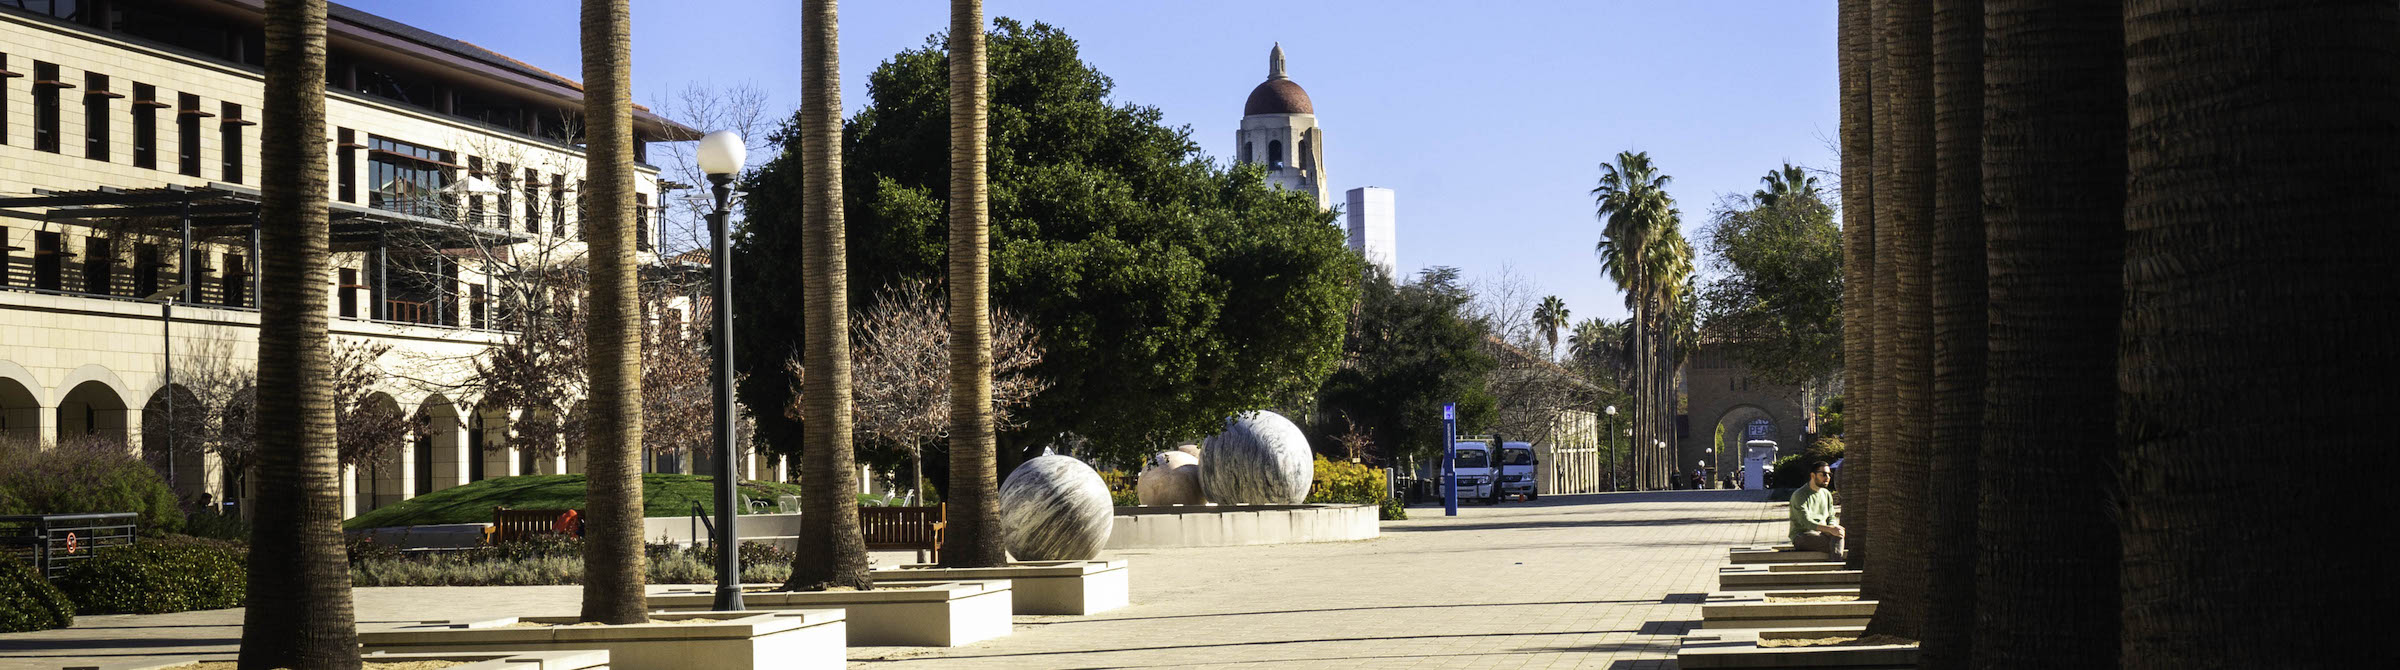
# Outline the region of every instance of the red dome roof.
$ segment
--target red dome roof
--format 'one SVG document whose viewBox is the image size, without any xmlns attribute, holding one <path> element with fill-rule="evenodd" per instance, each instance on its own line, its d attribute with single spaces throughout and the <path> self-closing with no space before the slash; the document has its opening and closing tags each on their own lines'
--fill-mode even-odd
<svg viewBox="0 0 2400 670">
<path fill-rule="evenodd" d="M 1272 78 L 1258 85 L 1250 94 L 1245 104 L 1244 115 L 1277 114 L 1313 114 L 1313 106 L 1307 93 L 1297 84 L 1287 78 Z"/>
</svg>

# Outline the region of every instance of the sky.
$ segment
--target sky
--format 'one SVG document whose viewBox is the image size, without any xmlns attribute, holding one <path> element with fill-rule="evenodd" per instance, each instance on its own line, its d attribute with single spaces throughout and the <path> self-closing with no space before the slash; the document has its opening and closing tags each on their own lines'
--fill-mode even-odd
<svg viewBox="0 0 2400 670">
<path fill-rule="evenodd" d="M 1832 2 L 1704 1 L 1440 2 L 1413 0 L 1353 1 L 985 0 L 985 15 L 1051 23 L 1079 41 L 1083 59 L 1115 81 L 1115 101 L 1159 108 L 1167 124 L 1187 126 L 1207 154 L 1228 162 L 1246 95 L 1266 77 L 1269 50 L 1280 41 L 1293 79 L 1309 93 L 1325 136 L 1325 170 L 1335 199 L 1352 187 L 1377 186 L 1396 190 L 1397 254 L 1403 276 L 1431 266 L 1455 266 L 1471 279 L 1491 281 L 1505 268 L 1521 277 L 1536 294 L 1561 296 L 1575 319 L 1625 316 L 1622 293 L 1603 275 L 1593 249 L 1600 229 L 1589 193 L 1603 163 L 1624 150 L 1646 151 L 1672 181 L 1687 236 L 1694 239 L 1721 195 L 1749 193 L 1783 161 L 1835 171 L 1838 101 Z M 798 107 L 800 12 L 793 0 L 632 0 L 635 101 L 653 106 L 689 85 L 751 84 L 766 90 L 779 117 Z M 492 49 L 571 78 L 580 74 L 577 3 L 571 0 L 346 0 L 350 6 Z M 853 114 L 865 99 L 865 78 L 877 65 L 947 27 L 948 2 L 879 0 L 841 3 L 840 46 L 844 109 Z"/>
</svg>

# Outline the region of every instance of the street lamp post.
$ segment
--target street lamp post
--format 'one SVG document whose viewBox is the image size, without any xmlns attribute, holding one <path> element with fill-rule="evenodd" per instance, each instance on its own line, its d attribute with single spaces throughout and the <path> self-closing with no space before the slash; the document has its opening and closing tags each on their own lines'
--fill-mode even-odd
<svg viewBox="0 0 2400 670">
<path fill-rule="evenodd" d="M 1617 466 L 1615 457 L 1616 439 L 1614 419 L 1617 413 L 1617 409 L 1613 404 L 1605 407 L 1606 414 L 1611 418 L 1609 423 L 1610 445 L 1607 467 L 1607 475 L 1609 482 L 1609 491 L 1613 492 L 1617 491 Z"/>
<path fill-rule="evenodd" d="M 732 178 L 739 172 L 744 162 L 746 149 L 739 135 L 730 131 L 715 131 L 701 139 L 697 157 L 700 169 L 706 174 L 713 188 L 714 208 L 708 215 L 712 238 L 712 261 L 715 278 L 711 305 L 714 315 L 714 422 L 713 439 L 717 457 L 715 483 L 717 547 L 719 573 L 713 608 L 718 611 L 739 611 L 744 609 L 740 582 L 741 572 L 736 521 L 740 505 L 736 484 L 737 471 L 734 444 L 732 310 L 730 296 L 730 258 L 729 211 Z"/>
</svg>

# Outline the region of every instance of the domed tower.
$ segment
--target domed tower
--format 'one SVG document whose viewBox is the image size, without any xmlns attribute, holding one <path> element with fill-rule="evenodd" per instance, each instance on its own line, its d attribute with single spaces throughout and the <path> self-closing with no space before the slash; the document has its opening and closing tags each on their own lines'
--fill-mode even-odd
<svg viewBox="0 0 2400 670">
<path fill-rule="evenodd" d="M 1244 106 L 1244 115 L 1237 133 L 1236 157 L 1240 163 L 1265 165 L 1268 183 L 1284 188 L 1310 193 L 1322 207 L 1331 205 L 1323 161 L 1323 138 L 1308 94 L 1287 76 L 1284 54 L 1278 43 L 1271 52 L 1268 78 L 1251 92 Z"/>
</svg>

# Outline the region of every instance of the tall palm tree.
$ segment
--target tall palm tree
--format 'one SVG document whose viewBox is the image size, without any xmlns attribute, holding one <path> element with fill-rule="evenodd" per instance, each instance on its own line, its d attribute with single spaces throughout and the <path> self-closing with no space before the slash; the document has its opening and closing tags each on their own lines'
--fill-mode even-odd
<svg viewBox="0 0 2400 670">
<path fill-rule="evenodd" d="M 1672 178 L 1657 172 L 1646 152 L 1625 151 L 1617 155 L 1614 164 L 1603 164 L 1600 182 L 1591 192 L 1596 201 L 1596 215 L 1604 222 L 1603 234 L 1595 247 L 1607 275 L 1626 291 L 1635 326 L 1635 388 L 1639 389 L 1634 407 L 1634 459 L 1637 473 L 1647 472 L 1652 449 L 1643 447 L 1655 439 L 1658 409 L 1655 404 L 1656 334 L 1655 304 L 1656 292 L 1653 258 L 1667 232 L 1675 229 L 1675 204 L 1665 190 Z"/>
<path fill-rule="evenodd" d="M 633 144 L 630 93 L 630 13 L 628 0 L 582 0 L 581 17 L 587 185 L 584 230 L 588 246 L 585 338 L 588 347 L 585 452 L 587 459 L 589 532 L 586 537 L 582 613 L 584 621 L 624 624 L 647 622 L 640 450 L 643 423 L 641 399 L 641 308 L 638 300 L 633 221 Z"/>
<path fill-rule="evenodd" d="M 951 503 L 957 507 L 950 517 L 952 548 L 943 552 L 942 563 L 955 567 L 998 567 L 1008 560 L 998 506 L 998 464 L 992 400 L 992 361 L 988 272 L 989 206 L 986 166 L 988 147 L 987 116 L 989 104 L 986 47 L 981 0 L 952 0 L 949 48 L 950 129 L 949 258 Z"/>
<path fill-rule="evenodd" d="M 1938 0 L 1933 7 L 1936 203 L 1932 234 L 1932 311 L 1935 342 L 1932 428 L 1926 477 L 1925 608 L 1922 614 L 1920 668 L 1965 668 L 1969 662 L 1974 628 L 1975 524 L 1980 482 L 1977 466 L 1982 434 L 1986 324 L 1985 243 L 1981 191 L 1983 1 L 1979 0 Z"/>
<path fill-rule="evenodd" d="M 2400 135 L 2389 120 L 2400 117 L 2400 7 L 2390 2 L 2302 3 L 2155 1 L 2127 3 L 2125 44 L 2130 113 L 2123 325 L 2118 423 L 2123 444 L 2123 662 L 2126 667 L 2369 667 L 2390 664 L 2391 648 L 2372 620 L 2347 616 L 2388 602 L 2389 583 L 2373 542 L 2346 542 L 2359 529 L 2389 523 L 2383 487 L 2346 485 L 2341 467 L 2366 461 L 2376 441 L 2360 440 L 2345 417 L 2389 416 L 2391 371 L 2399 367 L 2384 306 L 2400 303 L 2388 256 L 2400 243 L 2391 224 L 2392 205 L 2400 200 Z"/>
<path fill-rule="evenodd" d="M 1760 207 L 1773 207 L 1788 198 L 1796 196 L 1808 199 L 1822 199 L 1817 178 L 1808 174 L 1806 170 L 1786 162 L 1780 169 L 1771 171 L 1761 180 L 1765 187 L 1753 193 L 1753 202 Z"/>
<path fill-rule="evenodd" d="M 1877 14 L 1870 0 L 1841 0 L 1839 11 L 1839 73 L 1841 92 L 1841 158 L 1844 254 L 1843 337 L 1846 450 L 1839 495 L 1848 535 L 1845 539 L 1848 568 L 1859 568 L 1868 552 L 1868 534 L 1864 532 L 1871 515 L 1868 505 L 1851 503 L 1866 500 L 1871 488 L 1872 456 L 1877 440 L 1874 386 L 1875 372 L 1875 267 L 1874 200 L 1875 150 L 1875 44 L 1872 20 Z"/>
<path fill-rule="evenodd" d="M 856 502 L 858 484 L 852 448 L 853 419 L 842 184 L 842 123 L 839 96 L 838 22 L 836 0 L 807 0 L 803 6 L 803 55 L 802 108 L 796 122 L 803 153 L 803 251 L 805 351 L 803 355 L 803 501 L 805 506 L 788 588 L 796 590 L 821 590 L 832 587 L 873 587 Z"/>
<path fill-rule="evenodd" d="M 1924 510 L 1926 455 L 1931 426 L 1932 352 L 1930 234 L 1935 202 L 1933 183 L 1935 136 L 1934 131 L 1931 6 L 1923 2 L 1888 2 L 1880 25 L 1884 71 L 1877 93 L 1884 99 L 1889 119 L 1881 119 L 1877 140 L 1890 159 L 1877 163 L 1876 230 L 1879 261 L 1889 261 L 1878 280 L 1879 311 L 1889 315 L 1889 331 L 1879 319 L 1879 354 L 1888 341 L 1890 354 L 1879 356 L 1877 389 L 1891 422 L 1882 426 L 1889 439 L 1878 445 L 1874 472 L 1873 535 L 1886 540 L 1866 561 L 1860 596 L 1881 602 L 1868 626 L 1870 634 L 1889 634 L 1912 639 L 1920 636 L 1925 579 Z"/>
<path fill-rule="evenodd" d="M 1677 409 L 1675 385 L 1677 371 L 1695 344 L 1696 332 L 1688 302 L 1697 296 L 1690 283 L 1694 260 L 1691 246 L 1681 233 L 1679 212 L 1670 209 L 1669 220 L 1648 262 L 1653 304 L 1650 311 L 1653 346 L 1651 350 L 1653 368 L 1651 400 L 1656 411 L 1651 414 L 1653 437 L 1664 444 L 1664 448 L 1652 447 L 1648 471 L 1655 487 L 1670 488 L 1678 459 L 1671 457 L 1678 442 L 1674 420 Z"/>
<path fill-rule="evenodd" d="M 1558 331 L 1569 323 L 1570 312 L 1558 296 L 1551 295 L 1545 297 L 1534 312 L 1533 317 L 1536 327 L 1540 329 L 1551 351 L 1551 355 L 1555 357 L 1559 338 Z"/>
<path fill-rule="evenodd" d="M 326 3 L 322 0 L 270 0 L 265 7 L 265 74 L 261 132 L 260 278 L 262 295 L 259 333 L 257 411 L 283 420 L 260 422 L 256 432 L 260 476 L 240 658 L 241 668 L 353 669 L 360 666 L 348 570 L 339 523 L 342 519 L 328 327 L 330 253 L 325 119 Z"/>
<path fill-rule="evenodd" d="M 1989 667 L 2093 667 L 2118 656 L 2118 541 L 2110 492 L 2117 452 L 2115 408 L 2126 208 L 2126 55 L 2123 10 L 2118 4 L 2051 0 L 1985 0 L 1982 196 L 1986 231 L 1988 323 L 1984 435 L 1978 460 L 1980 491 L 1974 662 Z M 2199 455 L 2182 453 L 2179 468 Z"/>
</svg>

